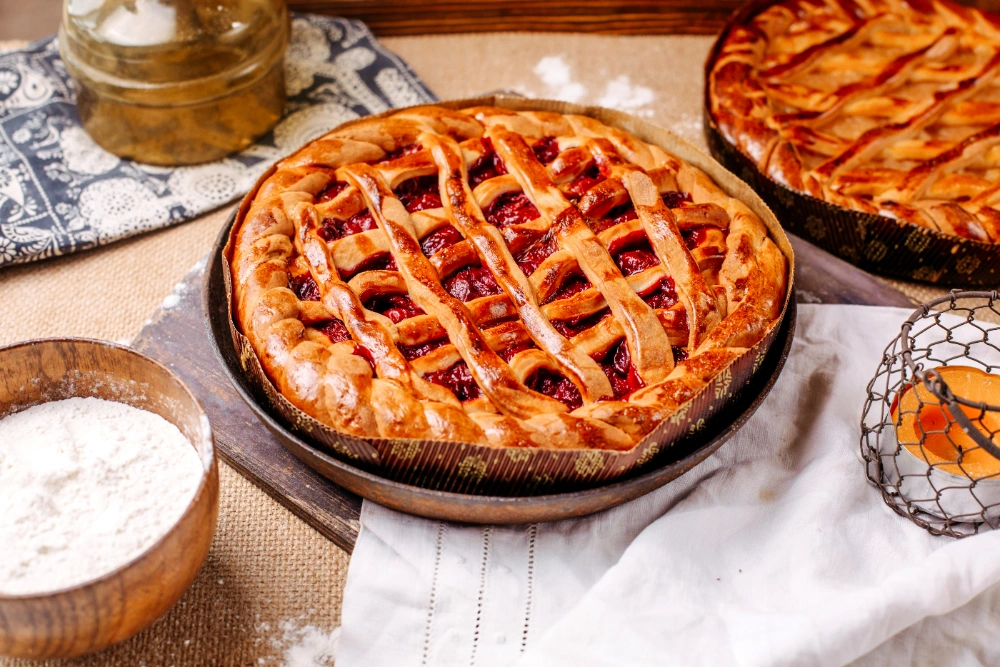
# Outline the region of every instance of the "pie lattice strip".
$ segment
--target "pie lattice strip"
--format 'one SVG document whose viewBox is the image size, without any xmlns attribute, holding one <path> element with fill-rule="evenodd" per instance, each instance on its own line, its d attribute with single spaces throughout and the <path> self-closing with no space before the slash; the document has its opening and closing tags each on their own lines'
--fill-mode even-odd
<svg viewBox="0 0 1000 667">
<path fill-rule="evenodd" d="M 753 212 L 725 194 L 702 173 L 636 138 L 585 117 L 479 108 L 453 112 L 433 107 L 408 110 L 378 121 L 363 121 L 333 132 L 284 161 L 260 189 L 238 233 L 233 259 L 238 317 L 261 361 L 283 394 L 311 415 L 351 435 L 455 440 L 503 446 L 628 449 L 743 351 L 761 339 L 780 311 L 787 277 L 786 262 Z M 444 285 L 474 261 L 495 281 L 496 292 L 461 302 Z M 643 235 L 657 261 L 625 276 L 616 245 Z M 525 220 L 501 228 L 486 219 L 505 195 L 524 198 L 535 211 Z M 598 357 L 616 350 L 633 382 L 618 400 Z M 663 309 L 652 309 L 638 293 L 667 284 L 672 279 L 680 298 Z M 530 236 L 529 250 L 544 239 L 552 252 L 537 265 L 519 263 L 518 235 Z M 365 307 L 373 297 L 406 297 L 394 319 Z M 609 312 L 568 335 L 559 318 L 579 306 L 578 320 Z M 433 381 L 442 374 L 465 372 L 473 385 L 454 385 L 458 394 Z M 396 190 L 418 178 L 437 178 L 437 188 L 420 192 Z M 473 189 L 469 175 L 487 156 L 496 164 Z M 601 209 L 629 209 L 623 219 L 584 218 Z M 425 255 L 422 246 L 444 231 L 452 242 Z M 661 192 L 685 192 L 694 201 L 664 203 Z M 541 163 L 529 142 L 547 143 L 548 165 Z M 303 298 L 289 287 L 308 283 L 316 293 Z M 674 366 L 674 345 L 690 358 Z"/>
<path fill-rule="evenodd" d="M 711 114 L 725 137 L 755 161 L 761 171 L 784 186 L 854 210 L 884 215 L 973 240 L 1000 243 L 1000 211 L 995 206 L 1000 167 L 1000 150 L 994 129 L 1000 122 L 1000 23 L 993 15 L 940 0 L 912 3 L 901 0 L 790 0 L 768 6 L 745 24 L 735 26 L 724 41 L 709 76 Z"/>
</svg>

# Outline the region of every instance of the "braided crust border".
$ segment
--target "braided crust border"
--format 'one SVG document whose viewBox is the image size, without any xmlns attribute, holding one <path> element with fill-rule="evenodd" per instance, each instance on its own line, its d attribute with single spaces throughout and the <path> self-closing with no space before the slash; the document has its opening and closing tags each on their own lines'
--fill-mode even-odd
<svg viewBox="0 0 1000 667">
<path fill-rule="evenodd" d="M 445 440 L 503 447 L 629 450 L 768 333 L 777 322 L 785 300 L 788 277 L 788 263 L 757 216 L 745 204 L 727 195 L 702 171 L 627 133 L 584 116 L 483 107 L 455 111 L 432 106 L 408 109 L 383 118 L 359 121 L 330 132 L 278 164 L 276 170 L 245 200 L 231 252 L 235 317 L 274 385 L 294 406 L 339 432 L 354 436 Z M 304 309 L 317 306 L 300 301 L 290 288 L 289 260 L 296 254 L 310 251 L 309 241 L 296 233 L 296 221 L 309 218 L 314 196 L 330 182 L 329 170 L 364 176 L 365 168 L 356 166 L 433 134 L 460 140 L 485 136 L 501 139 L 504 132 L 535 138 L 557 135 L 608 139 L 629 162 L 647 170 L 669 165 L 680 189 L 690 194 L 694 203 L 712 203 L 724 209 L 730 218 L 726 255 L 719 272 L 726 318 L 706 324 L 694 343 L 690 357 L 624 400 L 591 401 L 568 413 L 560 403 L 547 412 L 466 410 L 450 391 L 425 381 L 383 343 L 378 320 L 367 315 L 349 288 L 333 286 L 318 305 L 345 322 L 355 340 L 362 340 L 377 359 L 375 376 L 367 360 L 355 354 L 351 343 L 324 344 L 314 339 L 303 324 Z M 398 201 L 388 196 L 371 202 L 387 221 L 399 220 Z"/>
</svg>

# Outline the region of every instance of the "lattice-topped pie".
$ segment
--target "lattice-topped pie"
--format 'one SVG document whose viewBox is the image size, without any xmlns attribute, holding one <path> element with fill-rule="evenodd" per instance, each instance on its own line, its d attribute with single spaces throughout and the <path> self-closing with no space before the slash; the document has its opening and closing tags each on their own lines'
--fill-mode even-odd
<svg viewBox="0 0 1000 667">
<path fill-rule="evenodd" d="M 315 141 L 282 162 L 251 197 L 232 242 L 231 262 L 236 320 L 275 386 L 297 407 L 338 431 L 352 436 L 441 440 L 514 447 L 629 449 L 770 331 L 783 307 L 788 264 L 757 215 L 724 192 L 701 171 L 627 133 L 588 117 L 481 107 L 455 111 L 431 105 L 350 124 Z"/>
<path fill-rule="evenodd" d="M 745 22 L 732 27 L 721 43 L 707 82 L 711 116 L 724 136 L 757 164 L 761 172 L 789 188 L 851 209 L 890 217 L 977 241 L 1000 243 L 1000 22 L 996 16 L 938 0 L 789 0 L 768 6 Z"/>
</svg>

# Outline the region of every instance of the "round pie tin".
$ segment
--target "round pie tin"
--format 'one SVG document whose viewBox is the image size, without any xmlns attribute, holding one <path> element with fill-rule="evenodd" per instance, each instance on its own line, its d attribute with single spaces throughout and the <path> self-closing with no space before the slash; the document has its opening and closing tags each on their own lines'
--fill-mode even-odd
<svg viewBox="0 0 1000 667">
<path fill-rule="evenodd" d="M 745 24 L 763 10 L 784 0 L 750 0 L 734 13 L 717 38 L 706 61 L 704 80 L 704 130 L 711 155 L 755 189 L 787 230 L 861 268 L 878 274 L 905 280 L 952 286 L 992 288 L 1000 284 L 1000 245 L 962 238 L 908 222 L 845 208 L 788 188 L 761 172 L 754 161 L 724 136 L 712 117 L 710 77 L 724 42 L 735 27 Z"/>
<path fill-rule="evenodd" d="M 740 391 L 735 393 L 727 410 L 707 422 L 703 429 L 652 460 L 645 470 L 627 475 L 616 481 L 585 489 L 526 496 L 522 494 L 471 494 L 440 491 L 394 481 L 344 460 L 320 445 L 294 432 L 270 405 L 269 400 L 243 370 L 242 361 L 231 336 L 224 273 L 223 248 L 227 240 L 234 216 L 224 228 L 210 258 L 203 287 L 203 300 L 214 350 L 232 385 L 254 413 L 283 446 L 323 477 L 357 495 L 398 511 L 433 519 L 482 524 L 517 524 L 559 520 L 582 516 L 614 507 L 657 489 L 698 465 L 731 438 L 749 419 L 765 399 L 781 371 L 791 348 L 796 321 L 796 303 L 791 301 L 776 335 L 776 339 L 757 371 Z"/>
<path fill-rule="evenodd" d="M 653 461 L 676 460 L 670 451 L 698 436 L 716 416 L 723 421 L 735 419 L 734 401 L 764 362 L 788 312 L 793 293 L 794 257 L 790 243 L 770 210 L 750 188 L 701 151 L 662 128 L 620 112 L 553 101 L 490 96 L 481 98 L 436 103 L 451 109 L 487 104 L 517 110 L 539 110 L 587 115 L 657 145 L 705 172 L 727 193 L 748 205 L 761 219 L 788 262 L 788 283 L 782 312 L 762 339 L 735 359 L 692 398 L 629 451 L 508 448 L 469 443 L 412 439 L 362 438 L 341 433 L 306 414 L 285 398 L 268 378 L 250 344 L 232 317 L 232 281 L 229 269 L 233 239 L 260 185 L 273 174 L 274 168 L 263 174 L 255 187 L 251 189 L 220 239 L 228 332 L 238 358 L 242 376 L 283 425 L 316 447 L 307 450 L 293 444 L 292 451 L 314 468 L 319 462 L 310 454 L 319 449 L 352 466 L 407 485 L 462 494 L 519 496 L 547 494 L 604 485 L 650 466 Z M 398 108 L 380 116 L 399 112 Z"/>
</svg>

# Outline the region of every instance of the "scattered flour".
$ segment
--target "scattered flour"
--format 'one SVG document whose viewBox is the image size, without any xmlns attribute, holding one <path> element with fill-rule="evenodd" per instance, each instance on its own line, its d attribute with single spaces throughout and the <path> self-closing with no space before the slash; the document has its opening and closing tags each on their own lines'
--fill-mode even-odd
<svg viewBox="0 0 1000 667">
<path fill-rule="evenodd" d="M 572 103 L 579 102 L 587 93 L 586 88 L 580 83 L 572 80 L 570 67 L 561 56 L 549 56 L 541 59 L 534 68 L 534 72 L 550 90 L 549 95 L 556 99 Z"/>
<path fill-rule="evenodd" d="M 633 83 L 627 75 L 620 75 L 609 81 L 601 95 L 592 95 L 584 85 L 574 79 L 571 67 L 561 55 L 542 57 L 533 70 L 546 89 L 537 94 L 541 96 L 573 103 L 593 102 L 601 106 L 617 109 L 642 116 L 651 116 L 654 111 L 649 107 L 656 101 L 656 95 L 651 88 Z M 524 90 L 530 95 L 536 95 L 531 90 Z"/>
<path fill-rule="evenodd" d="M 287 619 L 280 622 L 277 629 L 282 633 L 270 641 L 272 647 L 281 653 L 281 667 L 330 667 L 334 665 L 340 633 L 339 626 L 328 632 L 316 626 L 304 622 L 305 616 L 294 619 Z M 258 633 L 270 633 L 272 629 L 269 623 L 257 623 L 256 629 Z M 258 665 L 270 664 L 272 659 L 258 658 Z"/>
<path fill-rule="evenodd" d="M 182 281 L 176 285 L 173 291 L 165 298 L 161 304 L 161 309 L 168 310 L 174 308 L 179 305 L 182 299 L 188 293 L 188 285 Z"/>
<path fill-rule="evenodd" d="M 608 83 L 604 95 L 597 100 L 598 105 L 630 112 L 639 111 L 653 103 L 655 99 L 654 91 L 648 87 L 632 84 L 627 75 L 621 75 Z"/>
<path fill-rule="evenodd" d="M 138 556 L 170 529 L 187 508 L 205 472 L 198 454 L 181 432 L 160 416 L 119 403 L 93 398 L 75 398 L 38 405 L 0 420 L 0 543 L 3 553 L 0 563 L 0 593 L 25 594 L 50 591 L 86 582 L 110 572 Z"/>
</svg>

